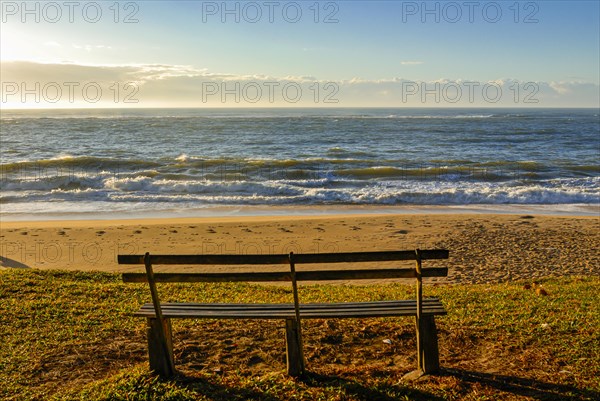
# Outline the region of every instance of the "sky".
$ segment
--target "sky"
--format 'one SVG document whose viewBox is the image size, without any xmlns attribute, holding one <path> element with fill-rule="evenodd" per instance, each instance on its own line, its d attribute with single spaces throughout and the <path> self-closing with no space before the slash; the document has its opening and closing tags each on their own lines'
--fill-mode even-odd
<svg viewBox="0 0 600 401">
<path fill-rule="evenodd" d="M 6 108 L 123 107 L 600 107 L 600 1 L 268 1 L 260 1 L 31 1 L 1 1 L 1 107 Z"/>
</svg>

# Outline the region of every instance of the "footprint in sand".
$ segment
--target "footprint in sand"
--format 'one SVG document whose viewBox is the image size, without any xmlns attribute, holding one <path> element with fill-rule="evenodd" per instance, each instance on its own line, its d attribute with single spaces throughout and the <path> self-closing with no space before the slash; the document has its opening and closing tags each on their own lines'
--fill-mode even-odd
<svg viewBox="0 0 600 401">
<path fill-rule="evenodd" d="M 178 233 L 178 231 L 173 229 L 173 230 L 168 231 L 171 233 Z"/>
<path fill-rule="evenodd" d="M 216 233 L 216 231 L 214 229 L 210 228 L 208 230 L 207 228 L 207 233 L 211 233 L 212 234 Z"/>
<path fill-rule="evenodd" d="M 19 235 L 28 235 L 28 232 L 24 231 L 19 233 L 21 234 Z"/>
<path fill-rule="evenodd" d="M 99 236 L 103 236 L 101 235 L 105 234 L 105 231 L 99 230 L 101 231 L 97 231 L 96 234 Z"/>
<path fill-rule="evenodd" d="M 281 228 L 278 229 L 283 232 L 292 233 L 292 231 L 286 228 L 281 227 Z"/>
<path fill-rule="evenodd" d="M 143 232 L 140 230 L 136 230 L 132 233 L 136 234 L 140 234 Z"/>
<path fill-rule="evenodd" d="M 393 234 L 398 234 L 405 235 L 409 233 L 409 231 L 405 230 L 401 230 L 397 231 Z"/>
<path fill-rule="evenodd" d="M 361 230 L 361 228 L 357 226 L 353 226 L 352 225 L 351 230 L 355 231 L 357 230 Z"/>
<path fill-rule="evenodd" d="M 241 231 L 246 232 L 251 233 L 252 231 L 252 230 L 248 228 L 241 229 L 243 230 Z"/>
</svg>

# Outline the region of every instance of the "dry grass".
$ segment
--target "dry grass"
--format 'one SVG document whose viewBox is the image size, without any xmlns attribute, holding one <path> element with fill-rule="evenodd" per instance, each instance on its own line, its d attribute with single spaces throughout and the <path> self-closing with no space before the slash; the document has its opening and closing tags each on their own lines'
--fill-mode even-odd
<svg viewBox="0 0 600 401">
<path fill-rule="evenodd" d="M 450 313 L 438 319 L 442 374 L 406 384 L 401 377 L 415 367 L 415 338 L 412 319 L 354 319 L 305 321 L 305 352 L 310 373 L 301 380 L 285 377 L 284 333 L 281 321 L 176 321 L 173 326 L 178 375 L 174 381 L 161 382 L 147 372 L 144 321 L 129 314 L 149 298 L 146 286 L 121 284 L 118 276 L 109 274 L 0 270 L 0 398 L 10 400 L 44 400 L 48 399 L 105 400 L 391 400 L 415 399 L 422 400 L 592 400 L 600 398 L 600 298 L 597 292 L 599 277 L 567 277 L 540 281 L 541 286 L 526 288 L 524 282 L 507 284 L 426 286 L 426 294 L 440 297 Z M 242 302 L 290 302 L 291 294 L 287 288 L 239 284 L 198 286 L 167 285 L 160 287 L 165 299 Z M 394 284 L 370 286 L 314 286 L 301 288 L 301 298 L 306 302 L 357 300 L 400 299 L 412 296 L 413 287 Z"/>
</svg>

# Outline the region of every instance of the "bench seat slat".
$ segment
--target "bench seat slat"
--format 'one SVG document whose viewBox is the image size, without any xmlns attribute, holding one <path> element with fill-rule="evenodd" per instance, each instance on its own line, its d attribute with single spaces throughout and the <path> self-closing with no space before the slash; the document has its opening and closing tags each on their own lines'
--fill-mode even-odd
<svg viewBox="0 0 600 401">
<path fill-rule="evenodd" d="M 162 312 L 166 314 L 173 313 L 229 313 L 242 315 L 248 313 L 263 313 L 267 314 L 272 313 L 288 312 L 293 311 L 293 308 L 272 308 L 228 309 L 223 308 L 219 309 L 197 308 L 187 308 L 183 309 L 177 308 L 161 308 Z M 373 306 L 368 308 L 354 307 L 356 308 L 338 308 L 334 307 L 326 308 L 301 308 L 301 312 L 321 313 L 329 313 L 339 311 L 364 311 L 387 310 L 415 310 L 415 306 L 383 306 L 377 307 Z M 143 308 L 139 310 L 142 313 L 154 313 L 154 308 Z M 440 305 L 425 305 L 424 308 L 434 309 L 438 309 Z"/>
<path fill-rule="evenodd" d="M 231 273 L 154 273 L 155 282 L 164 283 L 187 282 L 272 282 L 291 281 L 291 276 L 290 272 L 235 272 Z M 405 278 L 415 278 L 415 268 L 399 268 L 397 269 L 360 269 L 338 270 L 300 271 L 296 271 L 296 280 L 301 281 L 353 280 L 362 279 L 382 279 Z M 422 277 L 444 277 L 448 275 L 448 267 L 422 268 Z M 124 282 L 136 282 L 140 283 L 147 282 L 147 277 L 145 273 L 123 273 L 122 278 Z"/>
<path fill-rule="evenodd" d="M 201 304 L 187 303 L 185 304 L 161 304 L 161 309 L 164 317 L 177 318 L 218 318 L 276 319 L 295 318 L 294 304 Z M 416 315 L 416 301 L 394 301 L 322 304 L 300 304 L 300 313 L 302 318 L 329 318 L 352 317 L 376 317 Z M 447 314 L 439 299 L 426 299 L 423 304 L 423 314 L 442 315 Z M 135 316 L 155 317 L 154 309 L 152 304 L 144 304 Z"/>
<path fill-rule="evenodd" d="M 256 310 L 234 311 L 211 311 L 207 310 L 189 311 L 163 311 L 165 317 L 214 318 L 224 318 L 229 317 L 267 319 L 282 319 L 280 318 L 293 319 L 295 316 L 295 310 L 290 309 L 288 310 L 280 310 L 266 311 Z M 344 309 L 336 310 L 332 309 L 322 310 L 301 310 L 299 315 L 303 318 L 323 318 L 341 316 L 402 316 L 409 315 L 416 316 L 416 308 L 377 308 L 375 309 Z M 423 314 L 445 314 L 445 310 L 441 308 L 431 307 L 423 307 Z M 155 317 L 153 309 L 136 312 L 136 316 Z"/>
<path fill-rule="evenodd" d="M 266 303 L 211 303 L 161 303 L 162 310 L 173 309 L 235 309 L 275 309 L 279 308 L 284 309 L 295 307 L 293 303 L 270 304 Z M 389 301 L 355 302 L 333 303 L 315 303 L 299 304 L 305 309 L 309 309 L 330 308 L 332 305 L 338 308 L 344 308 L 380 306 L 400 307 L 405 306 L 414 306 L 416 301 L 412 300 L 391 300 Z M 422 300 L 424 305 L 429 304 L 441 305 L 439 299 L 435 298 L 426 298 Z M 141 307 L 153 309 L 152 303 L 147 303 Z"/>
<path fill-rule="evenodd" d="M 177 309 L 161 309 L 164 314 L 178 313 L 203 314 L 203 313 L 210 314 L 236 314 L 240 315 L 249 314 L 272 314 L 294 312 L 293 308 L 259 309 L 255 308 L 251 309 Z M 375 311 L 379 310 L 392 311 L 415 311 L 416 309 L 410 306 L 396 307 L 383 306 L 381 307 L 359 308 L 330 308 L 308 309 L 300 308 L 303 313 L 334 313 L 340 311 L 352 312 L 365 311 Z M 440 309 L 439 305 L 425 305 L 423 308 L 434 310 Z M 148 309 L 140 309 L 139 313 L 150 313 L 154 314 L 154 309 L 146 308 Z"/>
<path fill-rule="evenodd" d="M 285 311 L 262 313 L 258 311 L 248 311 L 244 313 L 234 312 L 228 313 L 215 311 L 210 313 L 207 311 L 193 313 L 189 312 L 164 312 L 164 318 L 195 318 L 218 319 L 262 319 L 267 320 L 290 319 L 294 319 L 295 315 L 295 310 Z M 411 308 L 406 310 L 396 309 L 366 310 L 315 311 L 300 311 L 301 319 L 351 318 L 354 317 L 380 317 L 403 316 L 416 316 L 416 309 Z M 433 309 L 423 308 L 422 315 L 446 315 L 445 309 Z M 137 312 L 134 316 L 155 318 L 153 311 L 146 312 Z"/>
</svg>

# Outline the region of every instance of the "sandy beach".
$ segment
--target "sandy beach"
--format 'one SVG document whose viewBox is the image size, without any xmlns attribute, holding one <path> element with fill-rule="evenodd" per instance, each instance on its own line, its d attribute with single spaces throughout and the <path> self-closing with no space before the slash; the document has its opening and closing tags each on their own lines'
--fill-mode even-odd
<svg viewBox="0 0 600 401">
<path fill-rule="evenodd" d="M 531 215 L 479 214 L 353 214 L 349 215 L 288 216 L 251 216 L 159 219 L 2 222 L 0 230 L 0 260 L 3 268 L 27 268 L 119 272 L 135 270 L 140 266 L 119 266 L 116 261 L 117 254 L 166 253 L 268 254 L 293 252 L 316 253 L 320 252 L 449 248 L 451 259 L 442 263 L 450 268 L 449 278 L 435 280 L 451 283 L 482 283 L 570 275 L 600 275 L 600 220 L 596 217 Z"/>
</svg>

